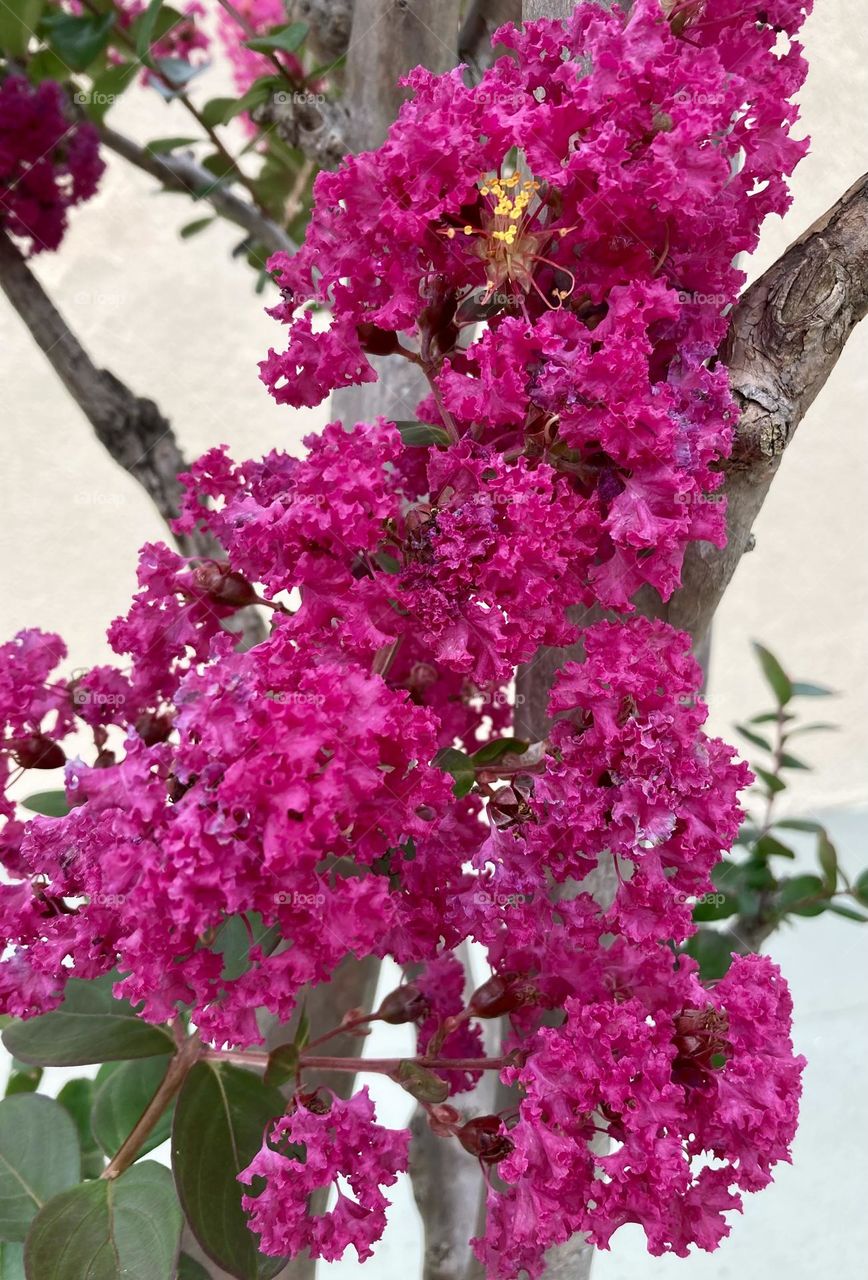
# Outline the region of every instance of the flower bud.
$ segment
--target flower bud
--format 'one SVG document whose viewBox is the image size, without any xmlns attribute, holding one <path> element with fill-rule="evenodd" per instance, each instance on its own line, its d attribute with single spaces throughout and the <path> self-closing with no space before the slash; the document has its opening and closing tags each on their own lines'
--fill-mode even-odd
<svg viewBox="0 0 868 1280">
<path fill-rule="evenodd" d="M 425 1068 L 410 1060 L 404 1060 L 399 1065 L 391 1077 L 413 1097 L 422 1103 L 442 1104 L 450 1094 L 450 1088 L 446 1081 L 429 1069 Z"/>
<path fill-rule="evenodd" d="M 535 988 L 529 983 L 521 981 L 514 975 L 507 974 L 503 975 L 495 974 L 472 994 L 469 1004 L 470 1012 L 476 1017 L 485 1019 L 498 1017 L 512 1012 L 535 1001 L 537 993 Z"/>
<path fill-rule="evenodd" d="M 43 733 L 35 733 L 25 737 L 12 740 L 9 744 L 12 750 L 12 757 L 18 765 L 25 769 L 53 769 L 62 767 L 66 762 L 66 757 L 62 747 Z"/>
<path fill-rule="evenodd" d="M 494 1164 L 505 1158 L 513 1149 L 514 1145 L 509 1137 L 502 1132 L 502 1122 L 496 1114 L 476 1118 L 468 1122 L 457 1131 L 457 1136 L 463 1147 L 471 1154 L 479 1158 L 483 1163 Z"/>
<path fill-rule="evenodd" d="M 376 1018 L 392 1025 L 396 1025 L 417 1021 L 428 1012 L 429 1002 L 416 985 L 411 982 L 398 988 L 385 996 L 376 1014 Z"/>
</svg>

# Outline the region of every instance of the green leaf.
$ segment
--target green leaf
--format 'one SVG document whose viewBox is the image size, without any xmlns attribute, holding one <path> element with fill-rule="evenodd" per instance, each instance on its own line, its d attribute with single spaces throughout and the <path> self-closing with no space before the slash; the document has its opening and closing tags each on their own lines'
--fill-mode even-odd
<svg viewBox="0 0 868 1280">
<path fill-rule="evenodd" d="M 453 793 L 458 799 L 470 793 L 475 781 L 475 771 L 469 756 L 465 752 L 449 747 L 438 752 L 433 761 L 434 765 L 452 776 L 454 780 Z"/>
<path fill-rule="evenodd" d="M 42 1078 L 43 1072 L 41 1067 L 19 1063 L 13 1058 L 12 1066 L 5 1093 L 6 1098 L 21 1093 L 31 1093 L 36 1091 Z"/>
<path fill-rule="evenodd" d="M 776 775 L 756 765 L 751 765 L 753 771 L 766 787 L 768 791 L 774 794 L 778 793 L 786 789 L 786 783 Z"/>
<path fill-rule="evenodd" d="M 0 1280 L 26 1280 L 23 1257 L 23 1245 L 19 1243 L 7 1243 L 0 1243 Z"/>
<path fill-rule="evenodd" d="M 449 1097 L 450 1091 L 448 1083 L 433 1071 L 420 1065 L 414 1061 L 405 1059 L 399 1063 L 392 1077 L 406 1092 L 419 1101 L 428 1104 L 441 1104 Z"/>
<path fill-rule="evenodd" d="M 205 157 L 201 162 L 203 167 L 217 178 L 222 180 L 236 172 L 236 166 L 231 156 L 224 156 L 218 152 L 214 152 Z"/>
<path fill-rule="evenodd" d="M 69 1112 L 77 1128 L 82 1155 L 82 1178 L 98 1177 L 106 1163 L 94 1137 L 91 1122 L 91 1113 L 96 1089 L 95 1082 L 88 1078 L 77 1078 L 67 1082 L 57 1095 L 57 1101 Z"/>
<path fill-rule="evenodd" d="M 46 816 L 55 817 L 64 817 L 70 812 L 70 807 L 67 801 L 65 792 L 61 790 L 38 792 L 21 801 L 23 806 L 32 812 Z"/>
<path fill-rule="evenodd" d="M 136 53 L 141 60 L 147 62 L 152 43 L 157 35 L 157 19 L 164 0 L 151 0 L 144 13 L 137 21 L 135 25 L 135 41 Z"/>
<path fill-rule="evenodd" d="M 63 1002 L 57 1010 L 25 1021 L 14 1021 L 2 1032 L 3 1043 L 10 1053 L 25 1062 L 41 1065 L 77 1065 L 122 1059 L 149 1057 L 174 1052 L 175 1044 L 168 1029 L 143 1022 L 126 1001 L 113 999 L 111 989 L 116 977 L 110 974 L 90 981 L 70 979 Z"/>
<path fill-rule="evenodd" d="M 823 685 L 809 682 L 796 681 L 792 683 L 792 692 L 793 696 L 817 697 L 826 697 L 837 696 L 837 691 Z"/>
<path fill-rule="evenodd" d="M 107 45 L 110 32 L 115 22 L 115 12 L 111 11 L 105 14 L 77 16 L 61 13 L 56 13 L 44 19 L 42 24 L 49 45 L 71 72 L 85 72 Z"/>
<path fill-rule="evenodd" d="M 824 830 L 818 837 L 817 856 L 823 875 L 824 886 L 829 893 L 833 893 L 837 887 L 838 873 L 838 855 L 835 847 Z"/>
<path fill-rule="evenodd" d="M 868 904 L 868 870 L 861 872 L 854 885 L 854 894 L 860 902 Z"/>
<path fill-rule="evenodd" d="M 110 1158 L 115 1155 L 152 1099 L 164 1078 L 170 1061 L 169 1056 L 136 1061 L 123 1062 L 98 1088 L 95 1095 L 91 1120 L 94 1135 L 103 1152 Z M 170 1137 L 171 1130 L 172 1108 L 168 1107 L 141 1147 L 140 1153 L 145 1155 Z"/>
<path fill-rule="evenodd" d="M 826 890 L 823 882 L 820 877 L 810 874 L 803 874 L 781 882 L 778 893 L 776 905 L 781 914 L 816 915 L 825 910 L 826 904 L 823 900 Z"/>
<path fill-rule="evenodd" d="M 186 136 L 176 136 L 154 139 L 146 144 L 145 150 L 156 155 L 166 154 L 181 147 L 186 147 L 195 144 L 202 139 Z"/>
<path fill-rule="evenodd" d="M 419 422 L 399 420 L 396 424 L 404 444 L 413 447 L 436 445 L 441 446 L 449 445 L 450 440 L 448 432 L 442 427 Z"/>
<path fill-rule="evenodd" d="M 274 50 L 292 53 L 296 51 L 304 41 L 308 33 L 308 25 L 303 22 L 294 22 L 280 30 L 273 32 L 269 35 L 255 37 L 243 42 L 246 47 L 258 52 L 269 52 Z"/>
<path fill-rule="evenodd" d="M 189 1071 L 177 1101 L 172 1136 L 172 1161 L 177 1189 L 190 1226 L 205 1253 L 238 1280 L 269 1280 L 285 1266 L 285 1259 L 267 1258 L 259 1254 L 240 1202 L 245 1189 L 236 1178 L 260 1149 L 267 1126 L 284 1111 L 285 1100 L 279 1092 L 251 1073 L 225 1064 L 200 1061 Z"/>
<path fill-rule="evenodd" d="M 40 1094 L 20 1094 L 0 1101 L 0 1239 L 19 1242 L 25 1239 L 31 1222 L 47 1201 L 79 1181 L 81 1176 L 79 1143 L 73 1119 L 57 1102 Z"/>
<path fill-rule="evenodd" d="M 820 833 L 824 831 L 822 824 L 811 820 L 793 819 L 786 819 L 778 821 L 774 824 L 776 828 L 812 833 Z"/>
<path fill-rule="evenodd" d="M 260 947 L 264 955 L 270 955 L 281 939 L 281 934 L 279 925 L 267 926 L 259 913 L 249 912 L 246 916 L 236 915 L 227 919 L 219 929 L 212 949 L 223 956 L 224 962 L 221 977 L 224 981 L 234 981 L 247 972 L 251 966 L 250 953 L 254 946 Z"/>
<path fill-rule="evenodd" d="M 755 843 L 754 852 L 756 856 L 761 858 L 782 857 L 792 860 L 796 857 L 794 851 L 770 834 L 766 833 Z"/>
<path fill-rule="evenodd" d="M 46 47 L 37 51 L 29 61 L 27 65 L 28 78 L 32 84 L 38 85 L 48 78 L 62 83 L 69 74 L 69 69 L 53 50 Z"/>
<path fill-rule="evenodd" d="M 714 894 L 706 894 L 698 900 L 693 910 L 693 919 L 698 923 L 728 918 L 738 913 L 738 899 L 722 892 Z"/>
<path fill-rule="evenodd" d="M 779 763 L 780 767 L 807 771 L 811 771 L 811 766 L 806 763 L 786 752 L 780 754 Z"/>
<path fill-rule="evenodd" d="M 12 4 L 5 2 L 0 4 L 0 47 L 12 58 L 23 59 L 28 50 L 30 40 L 34 35 L 46 0 L 12 0 Z"/>
<path fill-rule="evenodd" d="M 205 217 L 195 220 L 182 226 L 179 234 L 182 239 L 190 238 L 204 230 L 216 220 L 215 215 L 210 215 Z"/>
<path fill-rule="evenodd" d="M 256 107 L 263 104 L 276 92 L 285 91 L 286 83 L 280 77 L 269 75 L 258 79 L 254 82 L 242 97 L 237 100 L 232 113 L 232 117 L 252 111 Z M 227 112 L 226 121 L 231 118 Z"/>
<path fill-rule="evenodd" d="M 732 943 L 723 934 L 707 929 L 701 929 L 688 940 L 685 950 L 698 961 L 702 978 L 706 981 L 722 978 L 730 966 L 732 958 Z"/>
<path fill-rule="evenodd" d="M 839 731 L 840 725 L 829 722 L 813 722 L 805 725 L 798 725 L 787 731 L 787 738 L 800 734 L 821 731 Z"/>
<path fill-rule="evenodd" d="M 168 1170 L 151 1161 L 134 1166 L 116 1179 L 86 1182 L 53 1198 L 40 1212 L 34 1222 L 25 1245 L 26 1280 L 140 1280 L 174 1280 L 183 1219 Z"/>
<path fill-rule="evenodd" d="M 847 919 L 862 923 L 868 923 L 868 916 L 842 904 L 835 902 L 829 902 L 827 910 Z"/>
<path fill-rule="evenodd" d="M 741 736 L 754 745 L 770 752 L 772 751 L 771 743 L 764 737 L 742 724 L 735 724 L 736 730 Z"/>
<path fill-rule="evenodd" d="M 182 1253 L 178 1261 L 177 1280 L 211 1280 L 210 1273 L 206 1270 L 204 1266 L 187 1254 Z"/>
<path fill-rule="evenodd" d="M 758 659 L 763 673 L 780 707 L 786 706 L 793 694 L 792 683 L 775 656 L 764 646 L 754 640 L 753 649 Z"/>
<path fill-rule="evenodd" d="M 506 737 L 487 742 L 470 757 L 475 766 L 495 763 L 508 754 L 521 755 L 528 750 L 530 744 L 526 741 L 514 738 Z"/>
<path fill-rule="evenodd" d="M 204 104 L 200 110 L 200 114 L 207 125 L 212 128 L 227 123 L 236 113 L 238 99 L 234 97 L 218 97 L 210 100 Z"/>
<path fill-rule="evenodd" d="M 294 1078 L 297 1073 L 300 1055 L 298 1046 L 293 1043 L 287 1043 L 279 1046 L 269 1054 L 267 1066 L 264 1075 L 265 1084 L 278 1088 Z"/>
<path fill-rule="evenodd" d="M 107 113 L 136 78 L 140 67 L 134 64 L 125 63 L 110 66 L 94 78 L 91 91 L 73 95 L 75 100 L 84 99 L 82 104 L 88 117 L 98 123 L 102 122 Z"/>
</svg>

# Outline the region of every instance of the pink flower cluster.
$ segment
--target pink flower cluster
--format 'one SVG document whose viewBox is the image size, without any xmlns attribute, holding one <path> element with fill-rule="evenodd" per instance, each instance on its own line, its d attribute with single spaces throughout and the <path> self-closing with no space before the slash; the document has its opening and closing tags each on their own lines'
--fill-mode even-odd
<svg viewBox="0 0 868 1280">
<path fill-rule="evenodd" d="M 64 93 L 59 84 L 49 80 L 33 87 L 21 76 L 9 75 L 0 85 L 0 225 L 23 246 L 28 256 L 59 247 L 67 227 L 67 210 L 94 195 L 104 168 L 99 152 L 98 135 L 92 125 L 74 120 L 68 115 Z"/>
<path fill-rule="evenodd" d="M 787 205 L 784 177 L 805 149 L 788 135 L 803 67 L 795 36 L 805 5 L 772 0 L 759 16 L 736 0 L 638 0 L 630 15 L 585 4 L 566 25 L 544 22 L 498 34 L 511 50 L 472 88 L 460 75 L 411 74 L 414 92 L 382 148 L 320 178 L 308 240 L 293 260 L 277 259 L 289 348 L 263 362 L 263 377 L 281 402 L 315 405 L 336 387 L 374 379 L 381 359 L 412 361 L 425 392 L 413 423 L 330 424 L 298 458 L 279 452 L 239 465 L 214 448 L 193 467 L 178 531 L 206 528 L 227 558 L 186 560 L 158 544 L 142 549 L 137 598 L 108 633 L 119 662 L 63 680 L 59 639 L 26 631 L 1 653 L 0 758 L 8 775 L 66 764 L 67 818 L 11 819 L 4 833 L 2 1007 L 25 1017 L 57 1005 L 67 978 L 118 972 L 117 990 L 154 1021 L 186 1008 L 209 1045 L 258 1043 L 257 1007 L 289 1020 L 303 989 L 326 982 L 346 957 L 387 956 L 415 972 L 378 1016 L 417 1024 L 422 1087 L 460 1097 L 481 1075 L 484 1020 L 508 1015 L 502 1078 L 518 1092 L 510 1112 L 467 1120 L 451 1102 L 426 1104 L 433 1130 L 479 1156 L 490 1182 L 488 1224 L 476 1247 L 493 1280 L 542 1275 L 544 1250 L 580 1230 L 603 1248 L 621 1223 L 640 1222 L 654 1252 L 716 1247 L 742 1191 L 762 1187 L 793 1137 L 801 1066 L 789 1040 L 790 1002 L 779 974 L 765 959 L 738 960 L 713 990 L 679 947 L 692 932 L 691 908 L 739 828 L 738 792 L 751 778 L 726 745 L 705 735 L 700 673 L 687 637 L 634 611 L 640 586 L 672 594 L 689 541 L 724 539 L 720 463 L 730 448 L 734 410 L 715 354 L 742 279 L 732 259 L 755 244 L 762 217 Z M 378 1126 L 367 1093 L 330 1101 L 302 1084 L 243 1177 L 252 1225 L 267 1253 L 337 1257 L 352 1243 L 363 1260 L 385 1224 L 383 1188 L 406 1166 L 408 1136 Z M 507 743 L 515 665 L 579 638 L 582 657 L 562 667 L 550 699 L 551 728 L 541 743 Z M 268 639 L 240 652 L 225 622 L 250 606 L 270 612 Z M 471 940 L 485 947 L 493 976 L 468 998 L 456 948 Z M 226 970 L 225 932 L 239 926 L 252 937 L 246 964 Z M 620 610 L 620 619 L 578 627 L 572 605 Z M 311 1218 L 307 1197 L 338 1182 L 336 1209 Z M 616 873 L 613 896 L 590 891 L 604 868 Z M 329 313 L 314 325 L 311 300 Z"/>
</svg>

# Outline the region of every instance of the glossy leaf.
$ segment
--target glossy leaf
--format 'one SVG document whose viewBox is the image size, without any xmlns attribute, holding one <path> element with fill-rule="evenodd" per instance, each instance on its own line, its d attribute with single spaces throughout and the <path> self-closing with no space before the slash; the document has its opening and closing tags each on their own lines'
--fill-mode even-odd
<svg viewBox="0 0 868 1280">
<path fill-rule="evenodd" d="M 10 1053 L 25 1062 L 41 1065 L 79 1065 L 113 1060 L 154 1056 L 174 1050 L 174 1042 L 168 1029 L 141 1021 L 127 1002 L 112 998 L 113 974 L 89 981 L 73 979 L 68 982 L 64 1001 L 57 1010 L 23 1021 L 14 1021 L 2 1032 L 3 1043 Z"/>
<path fill-rule="evenodd" d="M 528 750 L 530 744 L 526 741 L 514 738 L 499 738 L 486 743 L 475 752 L 471 758 L 474 766 L 494 764 L 508 754 L 521 755 Z"/>
<path fill-rule="evenodd" d="M 183 1219 L 168 1170 L 152 1161 L 133 1166 L 117 1179 L 85 1182 L 57 1196 L 46 1205 L 35 1219 L 25 1245 L 25 1267 L 27 1280 L 138 1280 L 174 1280 Z"/>
<path fill-rule="evenodd" d="M 91 1121 L 94 1135 L 102 1150 L 108 1157 L 114 1156 L 150 1102 L 164 1078 L 170 1061 L 169 1057 L 157 1057 L 140 1061 L 123 1062 L 96 1090 Z M 168 1139 L 171 1131 L 172 1109 L 168 1108 L 140 1147 L 141 1154 L 146 1154 Z"/>
<path fill-rule="evenodd" d="M 172 1133 L 172 1162 L 177 1189 L 190 1226 L 204 1252 L 238 1280 L 269 1280 L 286 1265 L 284 1260 L 258 1255 L 255 1236 L 250 1232 L 240 1203 L 244 1188 L 236 1178 L 259 1150 L 268 1125 L 283 1112 L 286 1103 L 281 1093 L 250 1072 L 224 1064 L 201 1061 L 188 1073 L 177 1101 Z"/>
<path fill-rule="evenodd" d="M 435 766 L 450 774 L 454 778 L 453 794 L 458 798 L 467 795 L 474 785 L 475 779 L 475 770 L 470 758 L 466 753 L 455 748 L 448 747 L 438 752 L 434 760 Z"/>
<path fill-rule="evenodd" d="M 81 1176 L 80 1148 L 75 1125 L 70 1115 L 54 1100 L 38 1094 L 19 1094 L 0 1101 L 0 1240 L 24 1241 L 31 1222 L 44 1205 L 60 1192 L 76 1184 Z"/>
</svg>

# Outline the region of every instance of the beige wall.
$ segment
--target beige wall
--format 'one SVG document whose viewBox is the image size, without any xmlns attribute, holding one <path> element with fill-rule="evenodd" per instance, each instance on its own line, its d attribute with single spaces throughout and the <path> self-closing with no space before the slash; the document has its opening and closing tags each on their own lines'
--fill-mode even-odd
<svg viewBox="0 0 868 1280">
<path fill-rule="evenodd" d="M 62 253 L 37 260 L 38 273 L 94 356 L 159 404 L 170 418 L 188 455 L 225 440 L 239 456 L 252 456 L 276 445 L 296 447 L 302 431 L 326 420 L 322 411 L 303 415 L 274 405 L 257 380 L 256 362 L 281 335 L 252 289 L 252 274 L 227 254 L 240 235 L 221 224 L 182 244 L 176 230 L 199 213 L 179 197 L 155 195 L 151 181 L 113 160 L 98 197 L 76 214 Z M 743 562 L 719 615 L 710 693 L 716 730 L 755 709 L 762 694 L 749 652 L 749 636 L 761 637 L 797 675 L 827 682 L 843 691 L 832 716 L 845 722 L 843 731 L 810 743 L 819 771 L 801 780 L 797 795 L 802 806 L 867 800 L 863 728 L 868 716 L 864 629 L 868 576 L 865 511 L 868 506 L 868 453 L 863 437 L 868 388 L 868 324 L 856 334 L 788 454 L 756 529 L 757 547 Z M 0 563 L 2 634 L 28 624 L 58 629 L 69 639 L 74 666 L 105 658 L 102 636 L 106 622 L 124 608 L 134 583 L 135 548 L 146 539 L 163 536 L 160 523 L 143 493 L 106 457 L 14 314 L 1 304 L 4 429 L 0 443 L 5 502 Z M 813 151 L 797 173 L 794 206 L 784 222 L 769 223 L 752 272 L 763 268 L 868 167 L 868 31 L 855 17 L 852 0 L 820 0 L 805 37 L 814 72 L 802 98 L 805 125 L 813 137 Z M 183 110 L 137 88 L 113 111 L 113 123 L 141 140 L 186 132 Z M 222 91 L 212 78 L 204 96 Z"/>
</svg>

